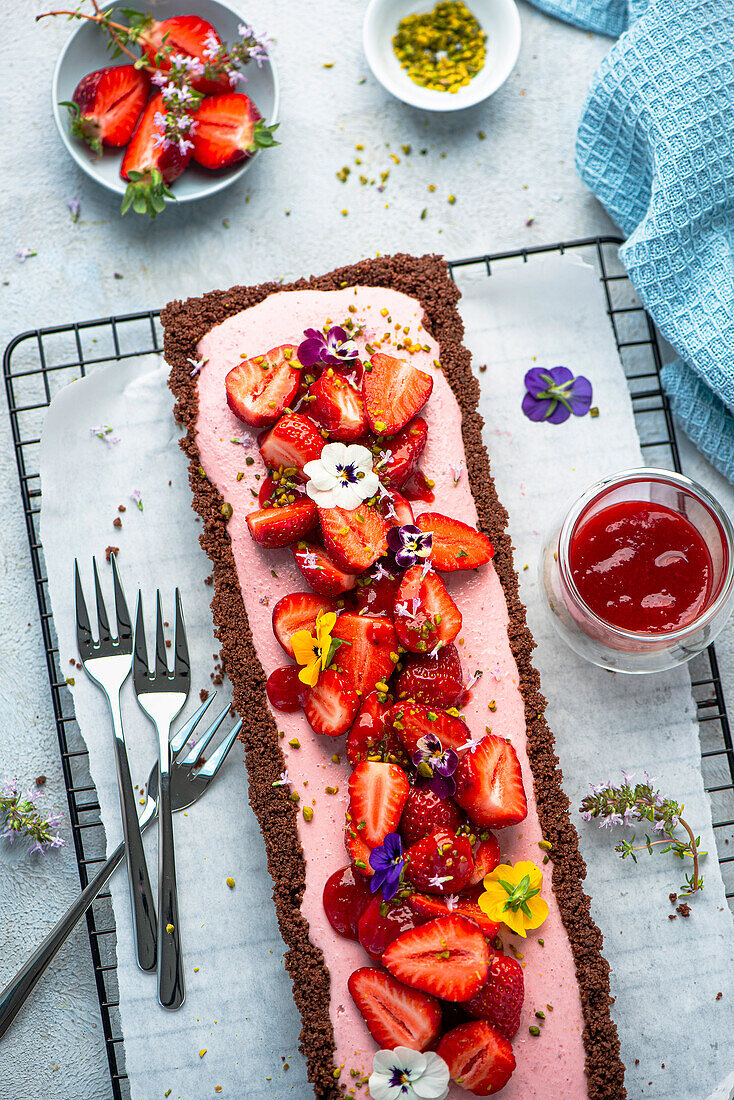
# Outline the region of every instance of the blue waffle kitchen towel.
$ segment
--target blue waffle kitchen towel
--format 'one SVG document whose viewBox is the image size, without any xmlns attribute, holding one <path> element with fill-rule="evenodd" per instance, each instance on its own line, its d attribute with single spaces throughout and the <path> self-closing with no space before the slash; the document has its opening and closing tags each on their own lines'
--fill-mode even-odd
<svg viewBox="0 0 734 1100">
<path fill-rule="evenodd" d="M 675 416 L 700 450 L 731 482 L 734 477 L 734 0 L 634 0 L 534 0 L 537 6 L 574 24 L 620 37 L 593 77 L 578 129 L 577 169 L 627 238 L 619 253 L 643 302 L 665 338 L 681 358 L 664 368 L 663 379 Z"/>
</svg>

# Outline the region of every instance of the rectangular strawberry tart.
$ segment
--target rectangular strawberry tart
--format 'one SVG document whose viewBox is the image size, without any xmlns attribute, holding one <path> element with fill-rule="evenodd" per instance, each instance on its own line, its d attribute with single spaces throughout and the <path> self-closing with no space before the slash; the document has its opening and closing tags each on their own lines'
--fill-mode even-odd
<svg viewBox="0 0 734 1100">
<path fill-rule="evenodd" d="M 582 884 L 585 873 L 531 655 L 534 644 L 519 597 L 505 512 L 497 498 L 476 410 L 478 393 L 455 304 L 459 295 L 441 258 L 398 255 L 366 261 L 294 284 L 239 287 L 168 305 L 162 315 L 176 416 L 184 426 L 194 507 L 203 519 L 201 543 L 213 563 L 213 616 L 244 732 L 251 802 L 263 832 L 287 963 L 303 1024 L 301 1043 L 317 1100 L 359 1096 L 382 1100 L 459 1100 L 502 1093 L 506 1100 L 621 1100 L 626 1094 L 617 1033 L 610 1016 L 609 969 Z"/>
</svg>

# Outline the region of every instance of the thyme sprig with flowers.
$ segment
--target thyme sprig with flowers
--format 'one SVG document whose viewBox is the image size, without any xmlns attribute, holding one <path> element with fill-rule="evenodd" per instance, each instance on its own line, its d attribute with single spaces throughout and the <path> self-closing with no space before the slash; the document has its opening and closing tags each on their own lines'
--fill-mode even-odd
<svg viewBox="0 0 734 1100">
<path fill-rule="evenodd" d="M 34 841 L 31 850 L 43 853 L 49 848 L 58 848 L 64 844 L 63 839 L 54 831 L 62 819 L 61 815 L 50 811 L 45 816 L 33 801 L 34 793 L 29 790 L 23 795 L 16 780 L 7 780 L 0 791 L 0 838 L 8 839 L 11 844 L 16 838 L 26 837 Z"/>
<path fill-rule="evenodd" d="M 585 797 L 579 807 L 583 820 L 600 819 L 600 828 L 612 828 L 618 825 L 635 827 L 645 820 L 651 824 L 653 833 L 665 834 L 654 840 L 645 832 L 645 844 L 635 845 L 636 834 L 629 840 L 624 840 L 614 848 L 624 860 L 629 857 L 637 864 L 637 852 L 646 850 L 652 855 L 654 847 L 659 847 L 661 853 L 671 852 L 681 860 L 692 859 L 693 867 L 691 874 L 685 874 L 685 883 L 680 891 L 685 896 L 692 895 L 703 888 L 703 879 L 699 873 L 699 860 L 707 854 L 699 848 L 700 840 L 682 816 L 683 806 L 672 799 L 663 797 L 653 786 L 655 779 L 644 772 L 644 781 L 633 785 L 634 775 L 622 772 L 623 782 L 618 786 L 608 783 L 592 786 L 592 794 Z M 678 827 L 684 829 L 688 837 L 685 841 L 674 834 Z"/>
</svg>

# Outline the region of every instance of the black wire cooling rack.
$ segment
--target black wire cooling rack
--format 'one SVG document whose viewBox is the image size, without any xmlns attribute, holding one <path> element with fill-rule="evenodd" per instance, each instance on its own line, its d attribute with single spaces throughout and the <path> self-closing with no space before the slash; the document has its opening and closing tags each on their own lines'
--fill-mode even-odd
<svg viewBox="0 0 734 1100">
<path fill-rule="evenodd" d="M 89 773 L 88 755 L 78 727 L 66 681 L 69 670 L 61 668 L 39 531 L 41 498 L 39 444 L 45 413 L 55 393 L 72 381 L 102 365 L 163 350 L 157 309 L 128 315 L 66 324 L 19 334 L 5 349 L 3 364 L 10 418 L 54 711 L 80 881 L 86 886 L 91 869 L 104 860 L 104 834 L 96 792 Z M 650 465 L 681 470 L 679 451 L 669 405 L 660 383 L 661 351 L 656 332 L 618 259 L 618 238 L 592 238 L 458 260 L 449 264 L 455 279 L 463 270 L 491 275 L 494 267 L 509 261 L 520 263 L 548 253 L 573 253 L 596 266 L 604 291 L 608 315 L 628 381 L 641 444 Z M 734 747 L 715 650 L 713 646 L 691 663 L 692 683 L 701 725 L 702 765 L 706 790 L 710 793 L 717 846 L 728 898 L 734 909 L 734 855 L 727 855 L 727 845 L 734 854 Z M 114 1100 L 129 1096 L 119 1020 L 114 925 L 109 892 L 105 889 L 86 915 Z"/>
</svg>

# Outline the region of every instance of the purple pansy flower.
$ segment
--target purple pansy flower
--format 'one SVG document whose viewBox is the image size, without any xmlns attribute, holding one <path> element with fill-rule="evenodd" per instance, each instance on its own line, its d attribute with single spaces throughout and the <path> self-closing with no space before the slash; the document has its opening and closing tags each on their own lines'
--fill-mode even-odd
<svg viewBox="0 0 734 1100">
<path fill-rule="evenodd" d="M 389 549 L 393 554 L 397 565 L 403 569 L 409 568 L 417 563 L 418 559 L 425 559 L 430 555 L 432 547 L 432 536 L 431 532 L 423 533 L 416 525 L 407 524 L 400 527 L 392 527 L 387 534 L 387 541 Z"/>
<path fill-rule="evenodd" d="M 567 367 L 559 366 L 552 368 L 533 368 L 526 373 L 524 383 L 527 391 L 522 402 L 522 411 L 530 419 L 537 422 L 545 421 L 555 424 L 561 423 L 568 419 L 572 413 L 577 416 L 585 415 L 590 409 L 592 398 L 592 386 L 589 380 L 581 375 L 575 377 Z"/>
<path fill-rule="evenodd" d="M 428 786 L 440 798 L 452 797 L 457 789 L 454 774 L 458 765 L 458 755 L 451 749 L 444 749 L 440 740 L 435 734 L 429 733 L 418 740 L 416 749 L 412 758 L 418 772 L 418 783 L 422 786 Z"/>
<path fill-rule="evenodd" d="M 352 365 L 352 361 L 358 358 L 359 351 L 355 342 L 341 326 L 332 326 L 326 335 L 315 329 L 307 329 L 303 332 L 306 339 L 300 344 L 298 351 L 298 359 L 304 367 L 313 367 L 319 364 L 330 366 Z"/>
<path fill-rule="evenodd" d="M 387 833 L 382 845 L 372 850 L 368 861 L 375 872 L 370 881 L 370 889 L 373 894 L 381 890 L 385 901 L 392 900 L 400 886 L 404 862 L 401 836 L 397 833 Z"/>
</svg>

